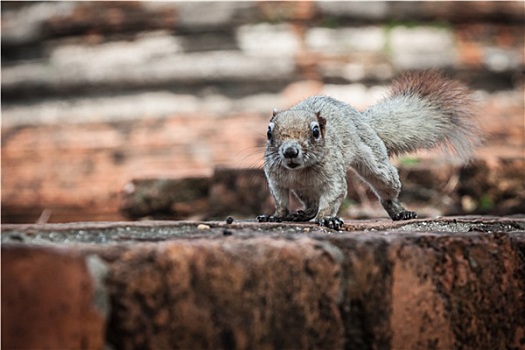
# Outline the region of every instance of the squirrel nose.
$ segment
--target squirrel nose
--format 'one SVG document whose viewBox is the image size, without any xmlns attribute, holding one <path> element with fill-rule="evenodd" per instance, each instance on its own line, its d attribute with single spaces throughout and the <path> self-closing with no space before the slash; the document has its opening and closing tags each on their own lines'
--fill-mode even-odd
<svg viewBox="0 0 525 350">
<path fill-rule="evenodd" d="M 285 158 L 287 158 L 292 159 L 297 157 L 299 153 L 299 150 L 295 147 L 288 147 L 284 150 L 283 154 Z"/>
</svg>

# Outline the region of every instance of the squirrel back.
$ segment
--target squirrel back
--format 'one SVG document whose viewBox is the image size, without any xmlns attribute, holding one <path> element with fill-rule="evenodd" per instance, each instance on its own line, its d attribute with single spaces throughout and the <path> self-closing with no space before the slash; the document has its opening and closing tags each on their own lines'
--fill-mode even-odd
<svg viewBox="0 0 525 350">
<path fill-rule="evenodd" d="M 438 147 L 456 154 L 463 159 L 469 158 L 475 147 L 480 144 L 478 125 L 474 119 L 475 104 L 469 89 L 458 81 L 446 78 L 443 74 L 435 70 L 406 73 L 393 81 L 390 93 L 388 97 L 363 112 L 364 116 L 383 141 L 390 155 L 397 155 L 414 151 L 418 149 L 427 149 Z"/>
</svg>

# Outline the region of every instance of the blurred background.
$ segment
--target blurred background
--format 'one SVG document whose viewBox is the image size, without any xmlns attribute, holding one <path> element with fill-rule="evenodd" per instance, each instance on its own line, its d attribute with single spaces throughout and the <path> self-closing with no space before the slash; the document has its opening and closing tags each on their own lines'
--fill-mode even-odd
<svg viewBox="0 0 525 350">
<path fill-rule="evenodd" d="M 93 221 L 149 218 L 200 219 L 253 216 L 273 210 L 261 169 L 267 122 L 273 108 L 286 108 L 313 94 L 327 94 L 363 109 L 384 96 L 387 83 L 400 72 L 411 69 L 439 68 L 472 87 L 480 104 L 479 118 L 488 140 L 468 167 L 462 167 L 442 154 L 420 153 L 395 160 L 404 183 L 403 200 L 426 215 L 471 214 L 513 215 L 525 212 L 524 114 L 524 2 L 264 2 L 17 2 L 1 1 L 2 52 L 2 223 Z M 368 190 L 357 179 L 350 178 L 350 192 L 341 214 L 347 218 L 387 217 Z"/>
</svg>

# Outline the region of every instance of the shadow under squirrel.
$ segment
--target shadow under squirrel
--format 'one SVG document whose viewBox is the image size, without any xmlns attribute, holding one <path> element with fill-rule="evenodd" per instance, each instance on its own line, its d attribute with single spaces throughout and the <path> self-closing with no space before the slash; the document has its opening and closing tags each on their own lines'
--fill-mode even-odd
<svg viewBox="0 0 525 350">
<path fill-rule="evenodd" d="M 361 112 L 342 102 L 327 96 L 312 96 L 284 111 L 274 111 L 267 130 L 267 143 L 264 158 L 264 170 L 276 207 L 274 215 L 261 215 L 257 217 L 258 222 L 279 221 L 308 221 L 313 219 L 322 226 L 339 229 L 344 222 L 336 215 L 347 193 L 346 175 L 348 167 L 369 184 L 386 211 L 393 220 L 405 220 L 415 218 L 417 214 L 404 208 L 398 200 L 401 186 L 397 170 L 389 160 L 390 156 L 399 155 L 419 149 L 428 149 L 440 146 L 466 160 L 480 141 L 478 126 L 473 117 L 474 104 L 470 91 L 460 82 L 446 78 L 441 72 L 434 70 L 406 73 L 393 81 L 390 94 L 387 98 Z M 290 191 L 304 204 L 304 209 L 291 213 L 288 208 Z"/>
</svg>

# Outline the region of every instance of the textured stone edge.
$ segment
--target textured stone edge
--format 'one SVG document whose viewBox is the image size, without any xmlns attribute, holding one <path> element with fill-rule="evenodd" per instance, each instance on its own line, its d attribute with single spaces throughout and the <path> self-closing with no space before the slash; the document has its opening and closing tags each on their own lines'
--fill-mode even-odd
<svg viewBox="0 0 525 350">
<path fill-rule="evenodd" d="M 107 265 L 108 273 L 105 285 L 111 298 L 111 310 L 107 325 L 109 330 L 107 341 L 116 348 L 159 347 L 217 346 L 223 348 L 269 347 L 396 348 L 407 346 L 430 349 L 464 347 L 521 348 L 525 343 L 525 231 L 507 233 L 493 232 L 436 233 L 426 232 L 351 232 L 332 234 L 312 231 L 308 234 L 267 235 L 254 231 L 252 235 L 235 235 L 212 239 L 200 237 L 155 243 L 122 244 L 107 246 L 83 246 L 72 255 L 99 256 Z M 65 251 L 52 249 L 56 258 Z M 43 247 L 27 246 L 26 251 Z M 487 224 L 492 220 L 478 220 Z"/>
</svg>

